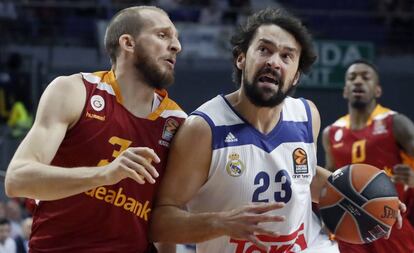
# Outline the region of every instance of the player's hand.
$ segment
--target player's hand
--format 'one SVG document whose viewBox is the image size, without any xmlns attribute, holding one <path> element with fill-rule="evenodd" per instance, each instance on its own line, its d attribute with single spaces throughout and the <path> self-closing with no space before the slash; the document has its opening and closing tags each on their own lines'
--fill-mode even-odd
<svg viewBox="0 0 414 253">
<path fill-rule="evenodd" d="M 242 239 L 247 240 L 253 243 L 261 249 L 268 251 L 268 247 L 257 238 L 256 235 L 265 235 L 274 237 L 278 237 L 280 235 L 278 232 L 265 229 L 260 226 L 260 223 L 267 222 L 281 222 L 285 220 L 284 216 L 265 214 L 270 211 L 279 209 L 284 207 L 284 203 L 266 203 L 264 204 L 252 204 L 230 211 L 221 213 L 221 218 L 220 222 L 225 234 L 235 239 Z"/>
<path fill-rule="evenodd" d="M 397 219 L 396 223 L 397 229 L 401 229 L 403 224 L 402 221 L 402 217 L 401 213 L 405 213 L 407 210 L 406 205 L 400 201 L 399 202 L 399 210 L 398 210 L 396 219 Z M 392 227 L 388 232 L 388 233 L 385 238 L 388 239 L 389 239 L 392 229 Z"/>
<path fill-rule="evenodd" d="M 393 182 L 397 183 L 401 183 L 407 185 L 411 187 L 414 187 L 414 171 L 410 166 L 403 164 L 398 164 L 394 166 L 393 170 L 393 174 L 392 178 Z"/>
<path fill-rule="evenodd" d="M 134 180 L 140 184 L 144 184 L 146 181 L 154 185 L 156 179 L 159 175 L 152 162 L 159 163 L 160 159 L 152 149 L 145 147 L 130 147 L 124 151 L 113 161 L 106 166 L 105 170 L 103 170 L 105 181 L 107 185 L 111 185 L 116 183 L 123 179 L 128 177 Z"/>
</svg>

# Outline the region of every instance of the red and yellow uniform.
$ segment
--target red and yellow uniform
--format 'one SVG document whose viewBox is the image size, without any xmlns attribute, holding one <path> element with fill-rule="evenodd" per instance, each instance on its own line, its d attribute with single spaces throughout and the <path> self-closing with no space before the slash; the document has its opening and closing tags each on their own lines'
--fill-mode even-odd
<svg viewBox="0 0 414 253">
<path fill-rule="evenodd" d="M 396 112 L 384 107 L 377 105 L 367 122 L 365 127 L 359 130 L 351 130 L 350 125 L 350 116 L 348 115 L 342 117 L 332 124 L 329 131 L 329 137 L 331 148 L 331 153 L 335 162 L 335 168 L 339 168 L 348 164 L 359 163 L 366 163 L 377 167 L 386 171 L 387 174 L 391 175 L 393 166 L 402 163 L 401 150 L 393 134 L 393 116 Z M 372 243 L 365 245 L 354 245 L 341 242 L 339 244 L 341 252 L 350 253 L 360 252 L 385 253 L 395 252 L 396 253 L 410 253 L 414 252 L 414 229 L 404 217 L 403 222 L 403 228 L 400 230 L 394 227 L 391 235 L 389 239 L 380 239 Z M 404 185 L 396 185 L 401 201 L 405 200 Z"/>
<path fill-rule="evenodd" d="M 31 252 L 132 252 L 137 253 L 146 252 L 149 247 L 147 235 L 148 223 L 153 203 L 154 195 L 159 185 L 159 180 L 154 184 L 148 184 L 140 185 L 131 179 L 127 178 L 114 185 L 103 186 L 63 199 L 52 201 L 40 201 L 34 211 L 34 220 L 30 244 Z M 161 179 L 166 163 L 169 144 L 177 129 L 185 119 L 186 115 L 175 102 L 169 99 L 166 90 L 158 91 L 154 94 L 155 106 L 159 103 L 157 108 L 146 118 L 139 118 L 130 113 L 122 104 L 122 99 L 113 71 L 108 72 L 82 73 L 83 81 L 87 92 L 86 101 L 81 117 L 74 127 L 68 131 L 51 164 L 62 167 L 99 166 L 107 164 L 113 160 L 123 151 L 129 147 L 151 147 L 161 159 L 160 164 L 153 164 L 159 173 Z"/>
</svg>

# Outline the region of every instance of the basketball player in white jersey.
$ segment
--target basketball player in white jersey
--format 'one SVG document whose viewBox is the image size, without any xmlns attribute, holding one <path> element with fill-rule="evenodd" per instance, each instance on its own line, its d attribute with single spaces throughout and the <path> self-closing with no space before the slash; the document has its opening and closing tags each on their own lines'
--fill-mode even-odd
<svg viewBox="0 0 414 253">
<path fill-rule="evenodd" d="M 331 253 L 338 252 L 336 243 L 329 240 L 311 209 L 312 200 L 317 202 L 320 190 L 330 173 L 316 165 L 316 143 L 320 127 L 320 116 L 314 104 L 306 99 L 295 99 L 288 96 L 297 85 L 300 75 L 308 70 L 316 58 L 312 45 L 311 36 L 299 20 L 284 11 L 275 9 L 265 9 L 249 17 L 246 25 L 240 27 L 232 39 L 234 62 L 234 80 L 241 87 L 229 95 L 220 95 L 205 103 L 192 114 L 179 130 L 172 145 L 166 173 L 152 218 L 150 237 L 154 240 L 181 243 L 195 242 L 199 253 L 226 253 L 297 252 Z"/>
</svg>

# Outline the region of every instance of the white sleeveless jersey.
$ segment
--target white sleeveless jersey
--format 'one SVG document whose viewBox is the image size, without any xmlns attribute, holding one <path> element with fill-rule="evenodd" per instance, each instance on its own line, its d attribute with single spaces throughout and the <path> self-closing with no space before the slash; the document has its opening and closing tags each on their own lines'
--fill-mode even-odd
<svg viewBox="0 0 414 253">
<path fill-rule="evenodd" d="M 211 127 L 212 135 L 212 156 L 208 179 L 197 194 L 188 204 L 188 209 L 193 212 L 212 212 L 230 210 L 254 202 L 284 202 L 286 207 L 272 212 L 278 215 L 284 215 L 287 219 L 283 222 L 262 223 L 264 227 L 281 233 L 280 237 L 276 238 L 258 235 L 259 239 L 269 244 L 272 253 L 293 252 L 324 252 L 338 252 L 336 246 L 328 240 L 326 236 L 320 236 L 321 227 L 319 222 L 311 210 L 311 202 L 310 185 L 316 170 L 316 152 L 312 132 L 312 124 L 310 108 L 306 100 L 287 97 L 284 102 L 279 122 L 271 132 L 265 135 L 258 131 L 237 113 L 223 96 L 219 95 L 198 108 L 192 115 L 197 115 L 205 119 Z M 197 244 L 197 253 L 258 253 L 263 252 L 250 242 L 224 236 L 219 238 Z M 328 251 L 324 250 L 325 246 L 331 247 Z M 314 245 L 317 250 L 310 251 Z"/>
</svg>

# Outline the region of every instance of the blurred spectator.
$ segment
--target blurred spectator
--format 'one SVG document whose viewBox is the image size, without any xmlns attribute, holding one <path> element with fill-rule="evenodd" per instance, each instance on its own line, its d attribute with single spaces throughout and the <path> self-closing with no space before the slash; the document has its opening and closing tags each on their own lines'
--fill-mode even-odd
<svg viewBox="0 0 414 253">
<path fill-rule="evenodd" d="M 21 225 L 23 233 L 23 235 L 21 236 L 17 236 L 15 239 L 16 245 L 16 249 L 17 247 L 16 253 L 28 253 L 29 251 L 29 242 L 31 231 L 33 219 L 31 217 L 27 217 L 22 221 Z"/>
<path fill-rule="evenodd" d="M 228 0 L 228 4 L 229 8 L 224 12 L 223 17 L 223 23 L 228 24 L 235 24 L 240 20 L 239 17 L 240 13 L 246 14 L 246 13 L 250 11 L 251 6 L 250 4 L 250 0 Z"/>
<path fill-rule="evenodd" d="M 6 208 L 7 212 L 7 217 L 10 223 L 10 229 L 11 227 L 10 235 L 12 238 L 16 238 L 18 236 L 22 236 L 23 232 L 20 223 L 21 225 L 22 217 L 22 211 L 20 206 L 18 202 L 14 200 L 10 200 L 7 202 L 7 206 Z"/>
<path fill-rule="evenodd" d="M 12 106 L 7 124 L 11 130 L 10 134 L 14 138 L 20 138 L 24 137 L 29 130 L 32 125 L 33 122 L 32 117 L 29 113 L 24 104 L 20 101 L 16 101 Z"/>
<path fill-rule="evenodd" d="M 218 1 L 211 1 L 211 4 L 203 8 L 200 14 L 199 22 L 200 24 L 211 25 L 217 25 L 221 24 L 222 15 L 222 11 L 217 2 Z"/>
<path fill-rule="evenodd" d="M 10 231 L 11 229 L 9 220 L 5 218 L 1 218 L 0 221 L 0 253 L 15 253 L 16 251 L 16 244 L 14 240 L 10 237 Z"/>
<path fill-rule="evenodd" d="M 8 67 L 0 74 L 0 114 L 1 122 L 7 122 L 11 130 L 10 132 L 13 137 L 23 137 L 32 124 L 32 119 L 30 110 L 31 108 L 31 94 L 30 90 L 31 88 L 29 74 L 23 70 L 23 59 L 21 55 L 17 53 L 13 53 L 9 55 L 6 66 Z"/>
<path fill-rule="evenodd" d="M 9 29 L 1 29 L 2 35 L 1 33 L 2 38 L 0 41 L 0 45 L 4 43 L 1 42 L 12 41 L 13 39 L 14 31 L 16 26 L 18 22 L 16 22 L 17 18 L 17 14 L 16 10 L 15 5 L 12 0 L 1 0 L 0 3 L 0 27 L 6 27 Z"/>
</svg>

